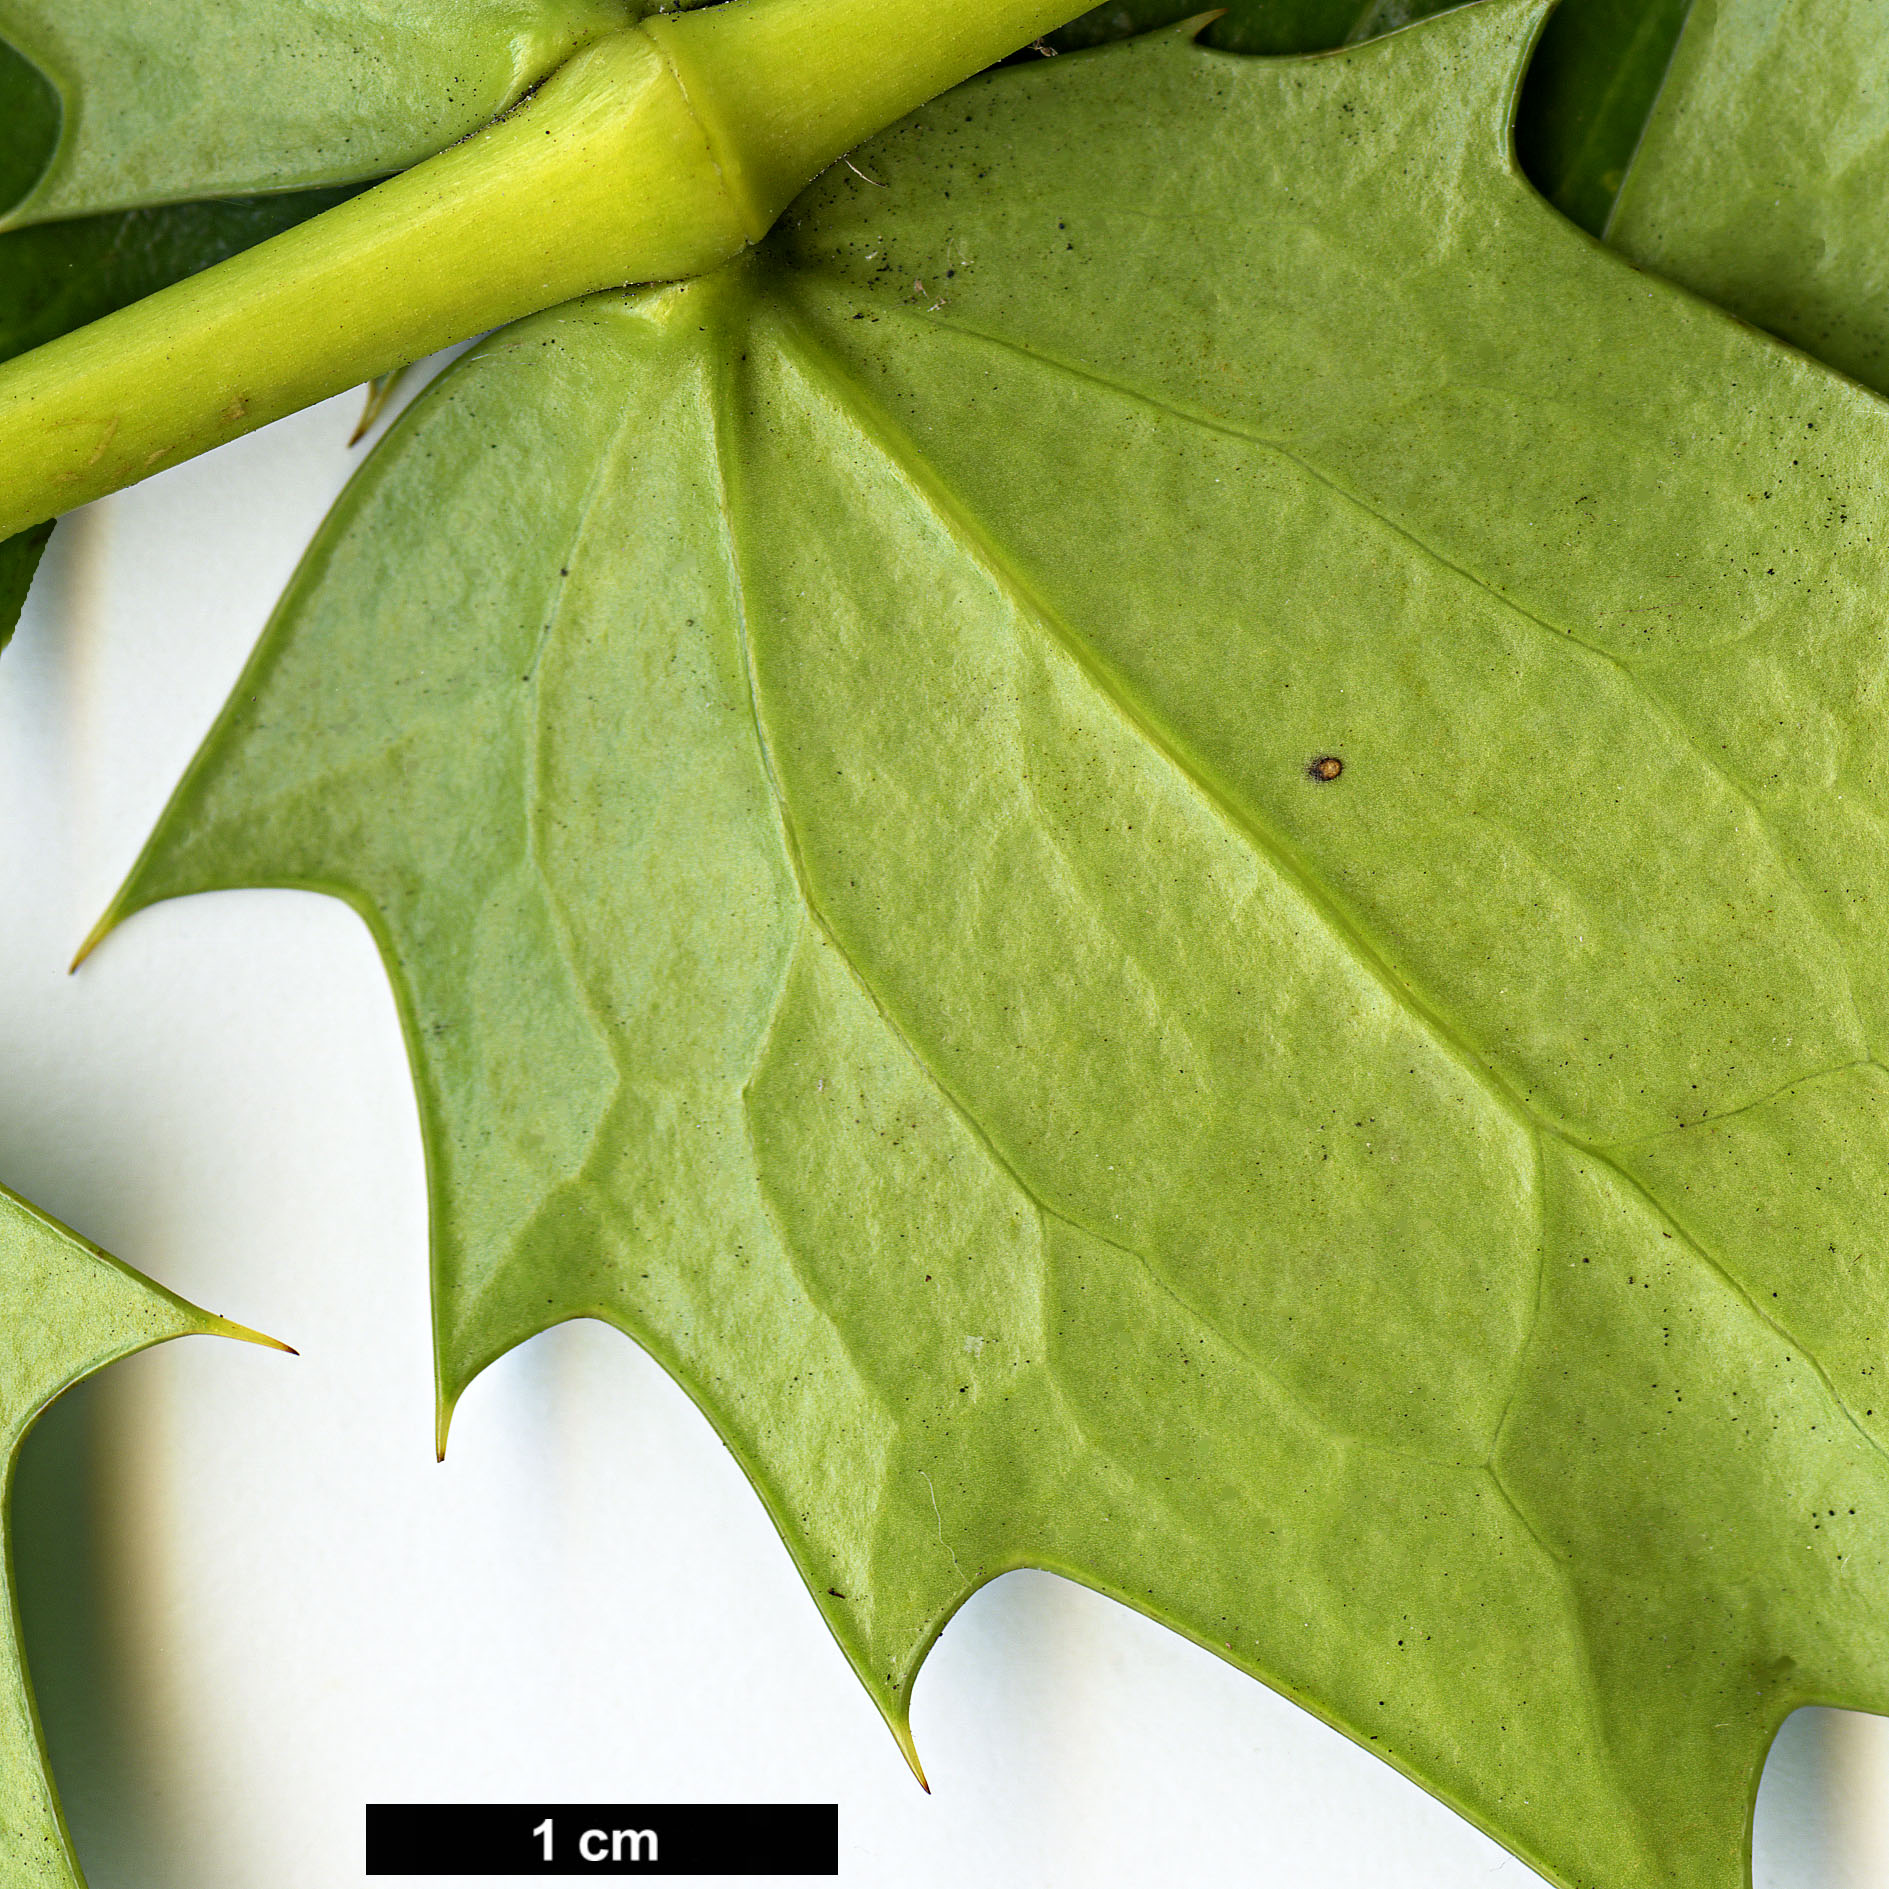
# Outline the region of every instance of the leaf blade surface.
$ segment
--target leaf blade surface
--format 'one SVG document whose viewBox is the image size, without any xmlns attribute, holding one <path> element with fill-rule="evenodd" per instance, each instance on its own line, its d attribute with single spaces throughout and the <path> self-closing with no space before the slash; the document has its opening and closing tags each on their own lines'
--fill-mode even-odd
<svg viewBox="0 0 1889 1889">
<path fill-rule="evenodd" d="M 440 1381 L 447 1404 L 490 1359 L 561 1317 L 603 1316 L 646 1343 L 704 1407 L 752 1476 L 848 1656 L 900 1736 L 922 1655 L 964 1594 L 1006 1566 L 1047 1565 L 1146 1609 L 1322 1712 L 1563 1882 L 1742 1884 L 1748 1809 L 1771 1732 L 1798 1702 L 1889 1703 L 1877 1593 L 1889 1550 L 1884 1413 L 1871 1392 L 1884 1298 L 1879 1195 L 1835 1184 L 1882 1141 L 1881 741 L 1842 707 L 1878 684 L 1879 403 L 1572 235 L 1516 172 L 1506 128 L 1539 9 L 1497 2 L 1335 58 L 1257 63 L 1162 39 L 1010 70 L 931 107 L 810 193 L 759 263 L 685 288 L 577 305 L 490 339 L 423 401 L 332 518 L 116 910 L 229 884 L 299 884 L 348 896 L 375 929 L 401 1001 L 430 1152 Z M 1834 1291 L 1816 1252 L 1837 1211 L 1861 1255 Z"/>
<path fill-rule="evenodd" d="M 346 189 L 291 193 L 267 198 L 146 209 L 0 233 L 0 360 L 12 357 L 221 260 L 342 200 Z M 50 531 L 48 526 L 0 542 L 0 648 L 12 635 Z"/>
<path fill-rule="evenodd" d="M 21 1444 L 42 1410 L 67 1387 L 120 1359 L 176 1336 L 216 1334 L 255 1337 L 184 1303 L 0 1188 L 0 1292 L 9 1313 L 0 1323 L 0 1448 L 4 1449 L 8 1501 Z M 0 1649 L 0 1868 L 19 1889 L 83 1889 L 50 1775 L 20 1643 L 18 1612 L 13 1596 L 13 1552 L 9 1538 L 3 1579 L 7 1631 Z"/>
<path fill-rule="evenodd" d="M 587 40 L 630 22 L 648 9 L 636 0 L 428 0 L 423 6 L 391 5 L 384 0 L 334 0 L 312 7 L 289 0 L 247 0 L 206 13 L 188 0 L 0 0 L 0 36 L 45 77 L 62 102 L 60 134 L 30 190 L 0 216 L 0 228 L 202 198 L 242 196 L 360 181 L 404 168 L 482 127 Z"/>
<path fill-rule="evenodd" d="M 1879 390 L 1889 386 L 1889 319 L 1883 313 L 1889 280 L 1879 236 L 1880 206 L 1889 172 L 1889 31 L 1880 10 L 1861 3 L 1814 7 L 1743 0 L 1696 0 L 1672 68 L 1606 234 L 1623 252 L 1723 304 Z"/>
</svg>

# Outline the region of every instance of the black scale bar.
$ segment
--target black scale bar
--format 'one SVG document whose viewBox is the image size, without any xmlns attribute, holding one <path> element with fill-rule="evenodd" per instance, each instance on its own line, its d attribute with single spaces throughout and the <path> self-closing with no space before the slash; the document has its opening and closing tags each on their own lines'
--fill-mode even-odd
<svg viewBox="0 0 1889 1889">
<path fill-rule="evenodd" d="M 366 1811 L 366 1874 L 371 1875 L 570 1876 L 692 1875 L 838 1875 L 838 1813 L 835 1805 L 540 1805 L 368 1805 Z"/>
</svg>

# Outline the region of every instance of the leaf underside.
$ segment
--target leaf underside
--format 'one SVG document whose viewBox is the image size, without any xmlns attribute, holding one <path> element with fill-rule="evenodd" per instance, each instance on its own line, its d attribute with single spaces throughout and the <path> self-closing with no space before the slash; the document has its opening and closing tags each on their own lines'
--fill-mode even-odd
<svg viewBox="0 0 1889 1889">
<path fill-rule="evenodd" d="M 0 651 L 4 649 L 15 627 L 52 528 L 47 524 L 5 540 L 0 540 Z"/>
<path fill-rule="evenodd" d="M 9 1500 L 20 1447 L 35 1418 L 60 1392 L 112 1362 L 167 1339 L 192 1334 L 236 1334 L 239 1330 L 180 1301 L 0 1189 L 0 1300 L 9 1310 L 0 1321 L 0 1448 Z M 21 1648 L 9 1541 L 0 1578 L 0 1749 L 0 1876 L 11 1889 L 81 1889 L 82 1882 L 48 1773 Z"/>
<path fill-rule="evenodd" d="M 481 127 L 586 42 L 649 11 L 645 0 L 427 0 L 425 5 L 305 4 L 305 0 L 226 0 L 208 21 L 196 0 L 0 0 L 0 37 L 37 70 L 60 100 L 59 133 L 22 198 L 0 202 L 0 224 L 57 221 L 131 207 L 304 188 L 367 179 L 406 167 Z"/>
<path fill-rule="evenodd" d="M 440 0 L 395 22 L 357 7 L 283 10 L 279 0 L 251 0 L 181 34 L 175 11 L 92 0 L 79 13 L 38 0 L 0 0 L 0 32 L 31 48 L 59 79 L 0 36 L 0 360 L 158 290 L 330 207 L 355 188 L 477 128 L 588 36 L 651 10 L 652 0 Z M 1524 166 L 1553 202 L 1598 234 L 1652 103 L 1685 0 L 1563 0 L 1534 62 L 1520 121 Z M 1208 43 L 1249 54 L 1311 51 L 1393 30 L 1437 10 L 1449 0 L 1240 0 L 1208 30 Z M 1088 14 L 1051 40 L 1062 49 L 1093 45 L 1189 16 L 1194 0 L 1129 0 Z M 47 540 L 43 531 L 0 544 L 0 648 L 12 634 Z M 362 91 L 362 49 L 376 81 Z"/>
<path fill-rule="evenodd" d="M 1885 1220 L 1889 757 L 1878 589 L 1889 415 L 1867 394 L 1580 238 L 1518 175 L 1506 131 L 1539 4 L 1496 0 L 1333 58 L 1247 61 L 1164 36 L 992 74 L 887 134 L 808 195 L 755 263 L 682 289 L 593 299 L 491 337 L 423 399 L 342 500 L 115 910 L 224 885 L 303 885 L 351 899 L 377 933 L 405 1016 L 429 1152 L 442 1403 L 505 1350 L 566 1317 L 604 1317 L 645 1343 L 711 1416 L 754 1480 L 841 1644 L 900 1736 L 923 1652 L 976 1585 L 1019 1564 L 1053 1568 L 1140 1607 L 1321 1712 L 1565 1885 L 1743 1885 L 1751 1801 L 1771 1734 L 1799 1703 L 1889 1706 Z"/>
<path fill-rule="evenodd" d="M 0 233 L 0 361 L 4 361 L 194 273 L 332 205 L 351 193 L 344 187 L 261 198 L 141 209 Z M 31 188 L 58 142 L 62 119 L 57 95 L 43 74 L 0 41 L 0 205 L 11 205 Z M 0 543 L 0 648 L 12 634 L 48 536 L 45 528 Z"/>
<path fill-rule="evenodd" d="M 1726 305 L 1877 389 L 1889 389 L 1889 247 L 1880 236 L 1889 180 L 1889 13 L 1867 0 L 1694 0 L 1691 19 L 1608 230 L 1609 239 L 1635 259 Z"/>
<path fill-rule="evenodd" d="M 361 0 L 309 9 L 298 0 L 227 0 L 210 18 L 191 0 L 0 0 L 0 361 L 191 275 L 334 205 L 371 178 L 399 169 L 480 128 L 585 41 L 651 10 L 650 0 L 434 0 L 393 14 Z M 46 538 L 42 532 L 0 543 L 0 648 L 12 634 Z"/>
<path fill-rule="evenodd" d="M 264 198 L 139 210 L 0 233 L 0 360 L 6 360 L 207 267 L 329 207 L 351 193 L 347 187 Z M 12 634 L 52 527 L 45 526 L 0 542 L 0 650 Z"/>
<path fill-rule="evenodd" d="M 1518 150 L 1524 169 L 1556 207 L 1593 235 L 1603 234 L 1652 112 L 1657 108 L 1675 47 L 1694 0 L 1560 0 L 1546 26 L 1522 96 L 1517 125 Z"/>
<path fill-rule="evenodd" d="M 1692 0 L 1559 0 L 1537 44 L 1518 105 L 1516 134 L 1521 167 L 1551 203 L 1592 234 L 1601 235 L 1656 101 Z M 1226 51 L 1267 55 L 1309 53 L 1358 43 L 1402 28 L 1463 0 L 1233 0 L 1200 34 L 1200 43 Z M 1082 50 L 1201 14 L 1197 0 L 1109 0 L 1048 39 L 1056 51 Z"/>
</svg>

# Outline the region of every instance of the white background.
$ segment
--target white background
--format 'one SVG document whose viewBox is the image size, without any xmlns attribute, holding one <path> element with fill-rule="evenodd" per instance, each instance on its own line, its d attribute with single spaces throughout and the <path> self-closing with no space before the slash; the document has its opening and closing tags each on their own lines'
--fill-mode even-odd
<svg viewBox="0 0 1889 1889">
<path fill-rule="evenodd" d="M 132 921 L 74 978 L 63 967 L 108 900 L 233 680 L 305 541 L 350 469 L 351 396 L 182 469 L 62 525 L 0 684 L 0 1178 L 178 1291 L 300 1346 L 302 1357 L 193 1340 L 129 1361 L 61 1403 L 29 1447 L 18 1513 L 29 1625 L 55 1757 L 92 1889 L 337 1889 L 361 1877 L 362 1805 L 369 1800 L 838 1801 L 846 1882 L 861 1886 L 1259 1884 L 1282 1889 L 1452 1889 L 1540 1880 L 1380 1763 L 1208 1655 L 1106 1601 L 1044 1575 L 1012 1574 L 973 1599 L 937 1646 L 916 1692 L 915 1731 L 936 1795 L 920 1795 L 731 1460 L 678 1391 L 624 1339 L 593 1324 L 563 1328 L 510 1356 L 466 1395 L 445 1467 L 433 1465 L 421 1150 L 395 1014 L 365 929 L 340 904 L 291 893 L 228 893 L 162 907 Z M 1759 1808 L 1760 1889 L 1882 1889 L 1889 1884 L 1889 1722 L 1803 1712 L 1779 1740 Z"/>
</svg>

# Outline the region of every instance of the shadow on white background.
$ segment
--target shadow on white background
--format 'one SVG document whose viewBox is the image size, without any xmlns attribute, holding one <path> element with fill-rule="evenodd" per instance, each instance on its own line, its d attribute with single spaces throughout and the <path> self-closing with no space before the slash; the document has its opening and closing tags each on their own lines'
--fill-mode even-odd
<svg viewBox="0 0 1889 1889">
<path fill-rule="evenodd" d="M 63 967 L 122 877 L 347 469 L 351 400 L 318 409 L 67 522 L 0 682 L 0 1177 L 179 1292 L 301 1347 L 302 1358 L 195 1340 L 135 1359 L 61 1401 L 29 1446 L 18 1501 L 20 1586 L 54 1759 L 93 1889 L 334 1889 L 360 1876 L 365 1801 L 838 1801 L 846 1881 L 866 1886 L 1272 1884 L 1298 1889 L 1431 1889 L 1540 1879 L 1379 1762 L 1195 1647 L 1098 1597 L 1044 1575 L 1013 1574 L 977 1595 L 944 1636 L 918 1687 L 914 1728 L 937 1795 L 920 1795 L 733 1462 L 680 1392 L 624 1339 L 594 1324 L 561 1328 L 504 1360 L 465 1397 L 446 1466 L 433 1465 L 421 1148 L 394 1010 L 366 931 L 340 904 L 293 893 L 236 893 L 182 902 L 136 918 L 73 979 Z M 1759 1889 L 1881 1889 L 1889 1880 L 1889 1725 L 1804 1712 L 1779 1739 L 1759 1809 Z"/>
</svg>

